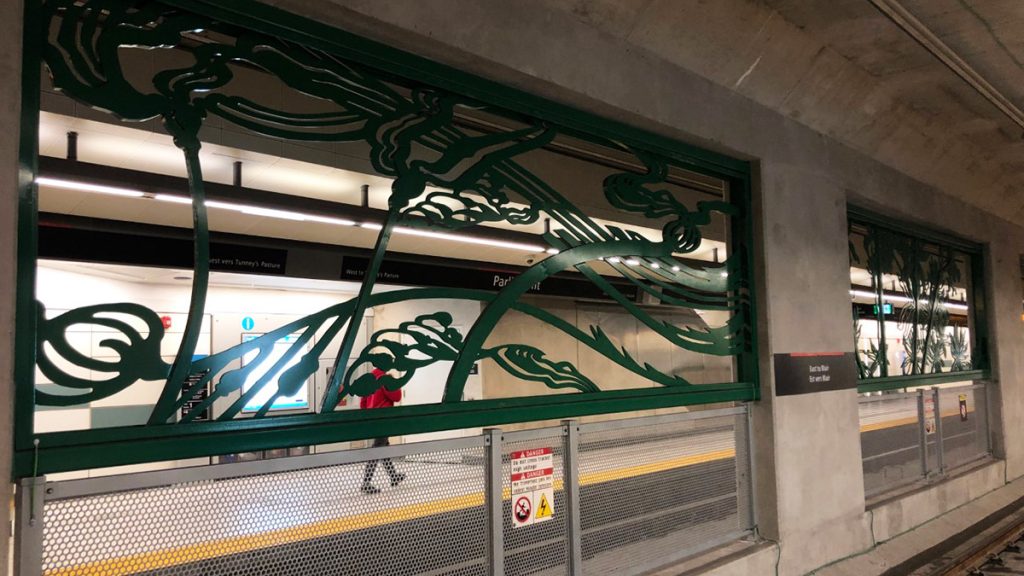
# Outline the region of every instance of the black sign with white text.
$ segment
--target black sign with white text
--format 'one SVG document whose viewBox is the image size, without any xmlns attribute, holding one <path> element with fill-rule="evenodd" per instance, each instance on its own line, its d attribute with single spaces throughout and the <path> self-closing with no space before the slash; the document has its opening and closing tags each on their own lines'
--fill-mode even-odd
<svg viewBox="0 0 1024 576">
<path fill-rule="evenodd" d="M 793 395 L 856 388 L 857 382 L 857 372 L 854 353 L 794 353 L 774 355 L 775 381 L 775 391 L 777 396 Z"/>
<path fill-rule="evenodd" d="M 210 246 L 210 270 L 246 273 L 284 275 L 286 270 L 287 256 L 287 250 L 212 242 Z"/>
<path fill-rule="evenodd" d="M 495 267 L 491 268 L 484 264 L 477 268 L 456 268 L 424 263 L 385 260 L 381 263 L 376 282 L 417 286 L 426 286 L 464 288 L 498 292 L 520 274 L 518 270 Z M 559 276 L 550 277 L 531 286 L 527 292 L 531 294 L 566 296 L 580 298 L 606 299 L 604 292 L 581 275 L 575 277 Z M 360 282 L 364 277 L 370 260 L 360 257 L 344 257 L 341 279 Z M 635 285 L 609 278 L 610 282 L 628 299 L 635 301 L 639 292 Z"/>
</svg>

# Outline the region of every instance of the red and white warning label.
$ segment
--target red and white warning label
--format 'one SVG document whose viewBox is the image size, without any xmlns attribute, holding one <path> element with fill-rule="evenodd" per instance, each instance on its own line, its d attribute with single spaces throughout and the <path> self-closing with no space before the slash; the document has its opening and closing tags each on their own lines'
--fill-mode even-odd
<svg viewBox="0 0 1024 576">
<path fill-rule="evenodd" d="M 521 527 L 549 520 L 554 517 L 554 462 L 552 448 L 547 447 L 535 449 L 511 452 L 512 523 L 514 527 Z"/>
</svg>

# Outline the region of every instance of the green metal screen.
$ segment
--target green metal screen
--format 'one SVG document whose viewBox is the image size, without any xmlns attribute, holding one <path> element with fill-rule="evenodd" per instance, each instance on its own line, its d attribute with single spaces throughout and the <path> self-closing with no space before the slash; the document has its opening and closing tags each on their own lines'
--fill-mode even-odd
<svg viewBox="0 0 1024 576">
<path fill-rule="evenodd" d="M 208 1 L 28 0 L 26 13 L 25 78 L 19 235 L 16 476 L 514 422 L 757 398 L 749 165 L 576 111 L 255 3 L 229 9 Z M 128 123 L 161 122 L 187 169 L 187 187 L 164 197 L 191 210 L 191 297 L 179 342 L 168 357 L 167 319 L 139 302 L 108 301 L 66 310 L 51 309 L 35 295 L 38 216 L 40 86 L 51 86 L 35 76 L 42 67 L 49 73 L 53 93 Z M 317 204 L 298 219 L 375 234 L 356 295 L 225 349 L 199 354 L 211 272 L 211 214 L 220 188 L 204 179 L 204 129 L 223 125 L 278 142 L 329 144 L 343 150 L 368 175 L 390 184 L 385 206 L 349 217 L 344 205 Z M 377 290 L 398 233 L 437 238 L 468 231 L 521 236 L 541 254 L 496 290 L 433 287 Z M 726 359 L 726 378 L 704 383 L 640 357 L 612 337 L 602 322 L 569 321 L 527 297 L 532 288 L 570 271 L 667 349 Z M 161 388 L 139 425 L 39 433 L 32 424 L 38 410 L 92 405 L 147 382 Z M 644 386 L 610 386 L 587 366 L 567 361 L 531 337 L 499 340 L 494 331 L 512 314 L 524 317 L 622 370 Z M 440 403 L 369 411 L 337 411 L 338 405 L 383 389 L 400 390 L 420 371 L 448 365 Z M 465 327 L 443 306 L 406 317 L 399 324 L 367 332 L 364 317 L 377 306 L 442 300 L 474 303 L 481 312 Z M 274 403 L 295 394 L 314 373 L 331 367 L 329 380 L 306 414 L 273 415 Z M 467 400 L 465 383 L 481 362 L 515 386 L 509 397 Z M 82 326 L 113 336 L 99 342 L 103 357 L 76 348 L 73 331 Z M 557 168 L 585 161 L 593 179 L 559 179 Z M 653 233 L 618 225 L 609 214 Z M 709 256 L 709 234 L 723 247 Z M 135 197 L 152 199 L 164 193 L 144 190 Z"/>
<path fill-rule="evenodd" d="M 987 369 L 987 345 L 983 308 L 984 291 L 979 246 L 942 235 L 891 222 L 852 208 L 849 227 L 851 272 L 851 296 L 857 351 L 857 364 L 862 392 L 911 387 L 932 383 L 966 381 L 982 377 Z"/>
</svg>

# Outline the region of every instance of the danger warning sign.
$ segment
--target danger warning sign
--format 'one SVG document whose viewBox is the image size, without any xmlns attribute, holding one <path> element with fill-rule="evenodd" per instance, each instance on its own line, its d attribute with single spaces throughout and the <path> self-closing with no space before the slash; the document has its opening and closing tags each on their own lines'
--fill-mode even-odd
<svg viewBox="0 0 1024 576">
<path fill-rule="evenodd" d="M 515 496 L 514 498 L 513 515 L 513 524 L 516 526 L 523 526 L 532 523 L 533 516 L 532 499 L 532 494 Z"/>
<path fill-rule="evenodd" d="M 553 505 L 553 487 L 535 492 L 536 510 L 534 516 L 534 521 L 539 522 L 549 520 L 553 517 L 554 510 Z"/>
<path fill-rule="evenodd" d="M 549 520 L 554 517 L 554 485 L 553 480 L 554 464 L 552 448 L 547 447 L 529 450 L 511 452 L 511 468 L 512 518 L 514 527 L 528 526 L 535 523 Z"/>
</svg>

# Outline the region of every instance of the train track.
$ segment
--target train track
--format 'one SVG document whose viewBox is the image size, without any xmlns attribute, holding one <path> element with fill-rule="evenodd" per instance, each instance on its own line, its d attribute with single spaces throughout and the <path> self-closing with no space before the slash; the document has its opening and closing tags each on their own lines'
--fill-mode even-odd
<svg viewBox="0 0 1024 576">
<path fill-rule="evenodd" d="M 959 554 L 945 562 L 934 564 L 927 569 L 913 572 L 915 576 L 987 576 L 1024 575 L 1024 517 L 1018 515 L 1013 521 L 1000 527 L 997 531 L 982 538 L 980 543 L 967 546 L 959 550 Z"/>
<path fill-rule="evenodd" d="M 1024 575 L 1024 542 L 1019 534 L 1017 539 L 996 552 L 987 554 L 982 558 L 975 560 L 982 563 L 978 566 L 969 568 L 967 571 L 947 572 L 947 574 L 967 574 L 972 576 L 995 575 Z"/>
</svg>

